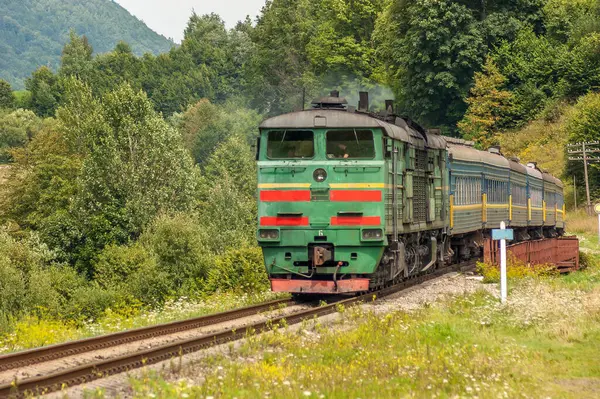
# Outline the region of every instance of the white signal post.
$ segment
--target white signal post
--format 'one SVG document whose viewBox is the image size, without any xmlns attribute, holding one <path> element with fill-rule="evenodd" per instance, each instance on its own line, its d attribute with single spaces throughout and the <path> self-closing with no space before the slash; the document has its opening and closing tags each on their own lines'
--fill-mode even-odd
<svg viewBox="0 0 600 399">
<path fill-rule="evenodd" d="M 514 231 L 511 229 L 506 229 L 506 224 L 503 220 L 500 224 L 500 229 L 492 229 L 492 239 L 496 241 L 500 240 L 500 273 L 501 271 L 500 286 L 501 302 L 504 304 L 507 300 L 507 251 L 506 240 L 514 240 Z"/>
<path fill-rule="evenodd" d="M 507 300 L 507 262 L 506 243 L 506 239 L 504 238 L 500 240 L 501 260 L 501 302 L 504 304 Z M 500 225 L 500 230 L 506 230 L 506 225 L 503 220 Z"/>
</svg>

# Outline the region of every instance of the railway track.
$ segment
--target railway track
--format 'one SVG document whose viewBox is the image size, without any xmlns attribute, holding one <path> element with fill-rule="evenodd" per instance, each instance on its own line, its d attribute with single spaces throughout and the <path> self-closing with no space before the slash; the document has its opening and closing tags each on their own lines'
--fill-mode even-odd
<svg viewBox="0 0 600 399">
<path fill-rule="evenodd" d="M 233 328 L 218 332 L 210 333 L 183 340 L 176 341 L 152 348 L 104 360 L 96 361 L 47 374 L 0 385 L 0 398 L 20 398 L 32 395 L 42 395 L 131 370 L 246 337 L 249 332 L 258 333 L 271 330 L 272 326 L 284 322 L 288 325 L 296 324 L 306 320 L 335 313 L 340 304 L 347 306 L 361 302 L 370 302 L 375 294 L 378 299 L 393 294 L 453 271 L 462 271 L 472 269 L 476 261 L 470 261 L 439 269 L 428 274 L 410 279 L 399 284 L 360 296 L 337 300 L 328 304 L 257 322 L 241 329 Z M 38 364 L 74 355 L 120 345 L 153 337 L 166 335 L 254 315 L 296 303 L 290 299 L 282 299 L 244 308 L 207 316 L 107 335 L 0 356 L 0 372 Z"/>
</svg>

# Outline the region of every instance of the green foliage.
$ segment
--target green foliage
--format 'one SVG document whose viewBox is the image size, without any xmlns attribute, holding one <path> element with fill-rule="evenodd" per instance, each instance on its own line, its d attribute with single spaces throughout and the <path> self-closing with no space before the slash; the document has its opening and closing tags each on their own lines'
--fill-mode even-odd
<svg viewBox="0 0 600 399">
<path fill-rule="evenodd" d="M 126 85 L 106 94 L 100 99 L 94 98 L 89 88 L 74 79 L 66 85 L 67 92 L 66 103 L 58 112 L 58 125 L 52 125 L 36 136 L 28 147 L 15 154 L 14 177 L 7 186 L 5 213 L 20 225 L 37 228 L 48 244 L 59 251 L 60 258 L 73 264 L 78 263 L 81 270 L 91 273 L 90 262 L 101 249 L 112 243 L 122 244 L 139 235 L 145 226 L 162 212 L 189 210 L 194 206 L 198 179 L 198 171 L 182 144 L 178 132 L 168 126 L 154 110 L 146 96 Z"/>
<path fill-rule="evenodd" d="M 600 6 L 596 0 L 548 0 L 544 6 L 545 24 L 549 36 L 558 41 L 565 43 L 578 41 L 589 33 L 600 31 L 600 24 L 599 20 L 600 14 Z"/>
<path fill-rule="evenodd" d="M 229 250 L 215 259 L 214 265 L 209 272 L 209 277 L 206 286 L 207 291 L 228 290 L 238 290 L 246 292 L 258 292 L 268 289 L 269 283 L 266 273 L 261 249 L 256 247 L 236 249 Z"/>
<path fill-rule="evenodd" d="M 120 292 L 131 300 L 137 300 L 144 304 L 161 304 L 169 294 L 175 291 L 175 282 L 166 271 L 159 269 L 156 257 L 141 244 L 137 243 L 129 246 L 121 246 L 111 245 L 106 247 L 99 255 L 94 265 L 95 271 L 95 280 L 105 291 L 116 290 Z"/>
<path fill-rule="evenodd" d="M 149 29 L 143 22 L 133 16 L 116 2 L 107 0 L 90 0 L 85 2 L 53 0 L 25 0 L 17 2 L 10 0 L 0 0 L 3 20 L 0 29 L 0 46 L 2 53 L 0 60 L 0 74 L 18 89 L 23 89 L 25 77 L 40 65 L 47 65 L 55 71 L 59 66 L 63 44 L 69 39 L 69 30 L 85 35 L 98 53 L 109 52 L 121 39 L 130 43 L 135 53 L 141 55 L 148 52 L 157 54 L 167 51 L 173 46 L 172 42 Z"/>
<path fill-rule="evenodd" d="M 4 80 L 0 79 L 0 109 L 8 109 L 14 107 L 15 99 L 13 93 L 12 88 L 10 84 Z"/>
<path fill-rule="evenodd" d="M 179 128 L 186 146 L 192 153 L 197 163 L 205 164 L 210 156 L 218 145 L 231 137 L 238 136 L 239 140 L 248 144 L 253 144 L 257 134 L 257 128 L 263 117 L 257 112 L 247 109 L 234 102 L 230 101 L 223 105 L 216 105 L 207 100 L 203 99 L 189 107 L 181 117 Z"/>
<path fill-rule="evenodd" d="M 14 104 L 15 108 L 20 109 L 18 108 L 28 109 L 30 108 L 31 100 L 31 94 L 29 91 L 25 90 L 20 90 L 22 91 L 14 91 L 13 93 L 15 100 Z"/>
<path fill-rule="evenodd" d="M 61 61 L 60 73 L 65 76 L 73 76 L 82 79 L 90 73 L 92 66 L 91 64 L 93 49 L 89 43 L 87 37 L 84 35 L 80 37 L 71 29 L 70 34 L 69 42 L 63 47 Z"/>
<path fill-rule="evenodd" d="M 206 246 L 207 238 L 207 233 L 203 228 L 194 214 L 178 214 L 172 217 L 163 215 L 158 217 L 141 236 L 139 241 L 155 255 L 159 269 L 168 274 L 173 287 L 179 287 L 184 292 L 199 291 L 212 263 L 212 257 Z"/>
<path fill-rule="evenodd" d="M 466 139 L 473 140 L 482 148 L 486 149 L 494 143 L 494 135 L 499 129 L 501 125 L 502 119 L 506 117 L 510 110 L 512 93 L 502 89 L 506 79 L 500 73 L 497 67 L 492 60 L 488 58 L 482 72 L 475 73 L 475 82 L 473 87 L 470 91 L 470 96 L 466 101 L 469 107 L 462 121 L 458 123 L 458 128 Z"/>
<path fill-rule="evenodd" d="M 18 109 L 14 111 L 6 114 L 0 113 L 0 163 L 6 163 L 12 159 L 10 152 L 15 148 L 23 146 L 34 137 L 41 127 L 42 121 L 32 112 L 28 110 Z"/>
<path fill-rule="evenodd" d="M 207 246 L 214 253 L 221 253 L 228 248 L 236 248 L 250 245 L 255 242 L 255 231 L 257 214 L 255 194 L 256 180 L 255 164 L 249 147 L 241 141 L 238 137 L 232 136 L 217 148 L 206 164 L 203 179 L 202 202 L 200 209 L 200 218 L 202 222 L 202 226 L 207 235 Z"/>
<path fill-rule="evenodd" d="M 61 93 L 58 79 L 48 67 L 44 66 L 39 68 L 32 74 L 31 78 L 28 78 L 25 84 L 26 88 L 31 94 L 31 98 L 30 105 L 32 110 L 38 115 L 44 117 L 53 116 L 55 111 L 59 104 Z"/>
<path fill-rule="evenodd" d="M 377 23 L 375 37 L 379 44 L 377 50 L 394 90 L 402 112 L 427 125 L 444 127 L 451 132 L 466 110 L 465 98 L 473 81 L 473 74 L 481 68 L 488 53 L 504 40 L 511 42 L 520 30 L 529 25 L 539 28 L 543 0 L 523 0 L 512 2 L 494 2 L 435 0 L 392 1 Z"/>
</svg>

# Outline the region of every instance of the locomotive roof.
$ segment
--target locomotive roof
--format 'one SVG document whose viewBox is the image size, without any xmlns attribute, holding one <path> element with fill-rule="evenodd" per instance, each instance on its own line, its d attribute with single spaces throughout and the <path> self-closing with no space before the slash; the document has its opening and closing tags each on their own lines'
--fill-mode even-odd
<svg viewBox="0 0 600 399">
<path fill-rule="evenodd" d="M 447 149 L 454 159 L 474 162 L 479 162 L 490 165 L 509 168 L 515 171 L 552 182 L 562 187 L 560 180 L 548 174 L 543 174 L 537 170 L 508 159 L 501 155 L 475 149 L 463 140 L 448 138 L 434 134 L 429 134 L 419 131 L 402 118 L 396 117 L 393 123 L 387 122 L 370 114 L 362 112 L 356 112 L 352 109 L 336 108 L 332 109 L 320 108 L 288 113 L 266 119 L 260 124 L 260 129 L 288 129 L 339 128 L 364 128 L 368 129 L 381 128 L 387 136 L 397 140 L 410 143 L 419 148 Z"/>
<path fill-rule="evenodd" d="M 405 142 L 409 142 L 420 148 L 424 148 L 426 146 L 430 148 L 442 149 L 446 148 L 446 142 L 442 137 L 434 135 L 424 135 L 411 127 L 401 118 L 397 118 L 393 124 L 382 120 L 365 113 L 351 112 L 353 111 L 342 109 L 313 109 L 309 110 L 287 113 L 267 119 L 261 123 L 260 129 L 291 129 L 314 128 L 381 128 L 387 136 Z"/>
</svg>

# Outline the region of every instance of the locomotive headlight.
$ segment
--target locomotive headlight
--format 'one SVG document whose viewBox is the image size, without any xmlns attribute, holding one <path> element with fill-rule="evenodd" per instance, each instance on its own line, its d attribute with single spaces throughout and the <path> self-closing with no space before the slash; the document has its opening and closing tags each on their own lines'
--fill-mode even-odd
<svg viewBox="0 0 600 399">
<path fill-rule="evenodd" d="M 327 178 L 327 173 L 324 169 L 320 168 L 318 169 L 316 169 L 313 174 L 313 177 L 316 182 L 324 182 Z"/>
<path fill-rule="evenodd" d="M 258 235 L 260 240 L 273 240 L 271 241 L 279 240 L 279 230 L 275 229 L 263 229 L 259 230 Z"/>
<path fill-rule="evenodd" d="M 363 230 L 362 231 L 362 239 L 364 240 L 368 240 L 379 241 L 383 240 L 383 233 L 382 229 L 365 229 Z"/>
</svg>

